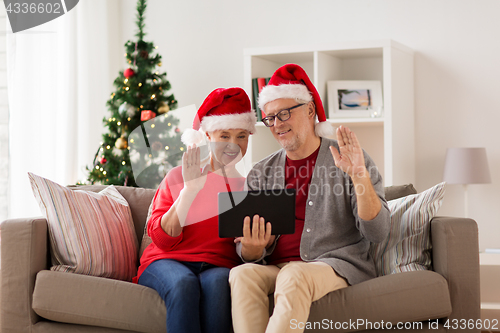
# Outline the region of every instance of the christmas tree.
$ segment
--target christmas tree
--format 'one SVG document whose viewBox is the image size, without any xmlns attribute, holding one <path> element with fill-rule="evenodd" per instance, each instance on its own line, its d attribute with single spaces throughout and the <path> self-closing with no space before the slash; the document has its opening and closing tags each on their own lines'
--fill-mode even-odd
<svg viewBox="0 0 500 333">
<path fill-rule="evenodd" d="M 106 104 L 111 115 L 102 119 L 109 132 L 102 135 L 101 145 L 96 153 L 92 167 L 87 167 L 89 174 L 87 183 L 94 184 L 137 186 L 153 188 L 157 187 L 170 168 L 178 164 L 184 149 L 180 139 L 181 133 L 177 127 L 179 120 L 167 113 L 178 105 L 173 95 L 166 92 L 172 87 L 166 78 L 166 73 L 159 74 L 159 68 L 162 64 L 160 55 L 155 53 L 156 48 L 152 43 L 144 41 L 145 31 L 144 15 L 146 8 L 146 0 L 138 0 L 137 7 L 137 41 L 128 41 L 125 45 L 125 54 L 129 67 L 120 73 L 114 82 L 115 90 Z M 146 144 L 141 146 L 139 141 Z"/>
</svg>

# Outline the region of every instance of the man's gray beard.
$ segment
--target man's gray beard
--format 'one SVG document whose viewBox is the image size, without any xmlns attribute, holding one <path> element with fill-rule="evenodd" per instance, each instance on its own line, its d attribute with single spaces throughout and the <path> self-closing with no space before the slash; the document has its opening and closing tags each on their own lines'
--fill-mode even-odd
<svg viewBox="0 0 500 333">
<path fill-rule="evenodd" d="M 300 139 L 297 137 L 295 137 L 295 140 L 286 140 L 286 142 L 279 142 L 282 147 L 283 148 L 287 151 L 294 151 L 298 149 L 301 145 L 300 143 Z"/>
</svg>

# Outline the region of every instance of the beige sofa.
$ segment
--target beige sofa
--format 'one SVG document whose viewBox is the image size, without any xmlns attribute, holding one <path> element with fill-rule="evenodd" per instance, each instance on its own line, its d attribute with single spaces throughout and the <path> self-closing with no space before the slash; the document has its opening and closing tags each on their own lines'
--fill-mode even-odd
<svg viewBox="0 0 500 333">
<path fill-rule="evenodd" d="M 6 220 L 1 226 L 1 262 L 2 268 L 1 333 L 36 332 L 166 332 L 165 323 L 166 310 L 163 302 L 154 290 L 132 283 L 88 276 L 50 271 L 50 262 L 47 223 L 44 218 Z M 447 321 L 451 326 L 460 327 L 460 322 L 480 319 L 479 262 L 477 225 L 472 219 L 436 217 L 431 222 L 433 270 L 395 274 L 376 278 L 329 294 L 313 303 L 309 320 L 313 328 L 306 332 L 324 332 L 331 328 L 341 331 L 357 331 L 372 328 L 387 327 L 389 322 L 395 327 L 401 322 L 406 322 L 406 327 L 422 328 L 417 331 L 439 332 L 448 330 L 443 326 Z M 141 188 L 117 187 L 130 204 L 139 242 L 142 237 L 148 208 L 155 191 Z M 100 191 L 104 186 L 85 186 L 78 189 Z M 439 318 L 439 322 L 428 320 Z M 480 332 L 474 328 L 466 330 Z"/>
</svg>

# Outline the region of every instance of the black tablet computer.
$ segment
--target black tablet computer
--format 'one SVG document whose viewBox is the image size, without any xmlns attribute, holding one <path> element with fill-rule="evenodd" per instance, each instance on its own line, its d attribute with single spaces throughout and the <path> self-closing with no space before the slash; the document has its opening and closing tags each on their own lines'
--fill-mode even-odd
<svg viewBox="0 0 500 333">
<path fill-rule="evenodd" d="M 219 232 L 219 237 L 238 237 L 243 236 L 243 221 L 246 216 L 250 216 L 252 221 L 253 216 L 256 214 L 265 218 L 266 222 L 272 222 L 272 235 L 285 234 L 293 234 L 295 231 L 295 190 L 290 189 L 284 190 L 270 190 L 250 191 L 222 192 L 218 194 Z"/>
</svg>

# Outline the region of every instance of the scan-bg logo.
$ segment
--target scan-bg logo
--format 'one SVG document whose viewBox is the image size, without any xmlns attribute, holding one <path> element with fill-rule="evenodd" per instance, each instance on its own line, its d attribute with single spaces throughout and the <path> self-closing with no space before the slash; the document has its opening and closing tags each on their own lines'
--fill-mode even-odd
<svg viewBox="0 0 500 333">
<path fill-rule="evenodd" d="M 79 0 L 4 0 L 4 2 L 13 33 L 29 29 L 36 26 L 43 24 L 63 15 L 72 9 L 78 4 Z"/>
</svg>

